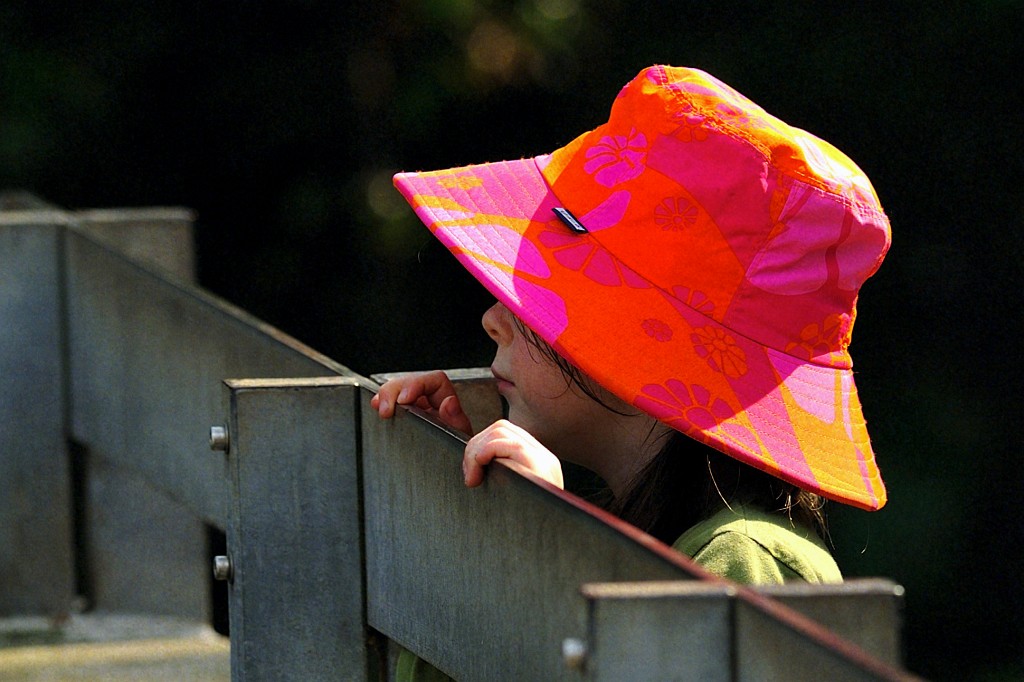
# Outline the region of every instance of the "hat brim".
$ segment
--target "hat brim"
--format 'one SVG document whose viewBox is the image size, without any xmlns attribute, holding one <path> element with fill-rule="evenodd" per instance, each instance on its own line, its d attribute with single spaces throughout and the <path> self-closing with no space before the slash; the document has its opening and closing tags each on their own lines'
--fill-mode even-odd
<svg viewBox="0 0 1024 682">
<path fill-rule="evenodd" d="M 708 315 L 710 302 L 681 285 L 669 291 L 651 284 L 620 260 L 600 242 L 600 225 L 616 219 L 617 206 L 611 199 L 579 219 L 593 231 L 582 235 L 569 230 L 551 209 L 563 206 L 541 172 L 551 157 L 546 156 L 395 176 L 395 184 L 423 222 L 473 276 L 556 351 L 615 395 L 676 429 L 750 465 L 827 498 L 869 510 L 883 507 L 887 497 L 872 451 L 851 370 L 819 365 L 801 357 L 801 349 L 771 349 L 731 330 Z"/>
</svg>

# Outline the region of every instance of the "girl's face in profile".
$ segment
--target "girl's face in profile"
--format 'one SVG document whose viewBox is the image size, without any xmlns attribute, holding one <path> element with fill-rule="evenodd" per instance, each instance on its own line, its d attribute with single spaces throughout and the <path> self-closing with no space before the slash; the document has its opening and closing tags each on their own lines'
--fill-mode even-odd
<svg viewBox="0 0 1024 682">
<path fill-rule="evenodd" d="M 524 336 L 514 315 L 499 301 L 484 313 L 481 324 L 498 347 L 491 368 L 497 381 L 498 390 L 508 403 L 509 421 L 525 429 L 558 457 L 584 466 L 600 473 L 604 466 L 596 460 L 607 447 L 608 431 L 616 421 L 615 415 L 572 384 L 562 370 L 537 348 L 534 341 Z M 604 403 L 624 412 L 637 412 L 595 385 Z"/>
</svg>

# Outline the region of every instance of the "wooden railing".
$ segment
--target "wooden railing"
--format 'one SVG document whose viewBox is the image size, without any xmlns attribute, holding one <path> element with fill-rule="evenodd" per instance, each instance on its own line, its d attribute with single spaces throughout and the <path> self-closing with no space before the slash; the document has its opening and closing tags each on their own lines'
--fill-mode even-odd
<svg viewBox="0 0 1024 682">
<path fill-rule="evenodd" d="M 0 548 L 0 614 L 64 614 L 84 594 L 96 610 L 210 619 L 208 533 L 226 530 L 227 552 L 216 560 L 216 573 L 228 583 L 233 680 L 377 679 L 388 671 L 390 642 L 407 647 L 461 680 L 786 679 L 900 679 L 910 676 L 900 668 L 900 587 L 883 579 L 827 587 L 787 586 L 752 591 L 709 576 L 683 556 L 571 494 L 554 489 L 511 466 L 493 465 L 482 490 L 461 485 L 461 439 L 410 409 L 384 423 L 366 407 L 380 377 L 364 378 L 195 286 L 189 212 L 177 209 L 69 213 L 34 203 L 7 200 L 0 214 L 0 371 L 5 387 L 0 402 Z M 478 424 L 496 416 L 499 404 L 485 376 L 469 369 L 453 375 Z"/>
</svg>

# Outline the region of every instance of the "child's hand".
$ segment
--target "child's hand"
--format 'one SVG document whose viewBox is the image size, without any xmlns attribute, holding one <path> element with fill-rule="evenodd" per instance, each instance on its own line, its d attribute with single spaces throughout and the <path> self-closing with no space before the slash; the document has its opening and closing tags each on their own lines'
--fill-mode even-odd
<svg viewBox="0 0 1024 682">
<path fill-rule="evenodd" d="M 560 488 L 564 488 L 563 476 L 560 462 L 555 455 L 525 430 L 504 419 L 493 423 L 471 439 L 467 444 L 463 462 L 464 481 L 467 487 L 477 487 L 483 482 L 484 467 L 497 457 L 510 459 L 529 469 L 532 473 Z"/>
<path fill-rule="evenodd" d="M 371 407 L 377 410 L 381 418 L 390 418 L 395 414 L 395 405 L 411 405 L 423 410 L 446 425 L 469 435 L 473 433 L 472 426 L 459 401 L 452 383 L 444 372 L 439 370 L 425 373 L 412 373 L 387 381 L 371 400 Z"/>
</svg>

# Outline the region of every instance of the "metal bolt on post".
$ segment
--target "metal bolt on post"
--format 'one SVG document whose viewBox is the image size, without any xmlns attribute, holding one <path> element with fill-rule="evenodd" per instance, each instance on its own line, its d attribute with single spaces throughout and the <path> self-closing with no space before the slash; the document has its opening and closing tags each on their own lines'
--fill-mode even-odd
<svg viewBox="0 0 1024 682">
<path fill-rule="evenodd" d="M 228 432 L 226 428 L 222 426 L 211 426 L 210 431 L 210 449 L 216 451 L 227 452 L 230 445 L 230 441 Z"/>
<path fill-rule="evenodd" d="M 562 652 L 563 660 L 567 668 L 571 670 L 583 670 L 586 662 L 587 654 L 587 645 L 583 640 L 576 638 L 565 638 L 562 643 Z"/>
<path fill-rule="evenodd" d="M 232 571 L 232 565 L 229 557 L 222 555 L 214 556 L 213 565 L 213 575 L 216 581 L 229 581 L 233 578 Z"/>
</svg>

